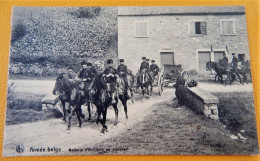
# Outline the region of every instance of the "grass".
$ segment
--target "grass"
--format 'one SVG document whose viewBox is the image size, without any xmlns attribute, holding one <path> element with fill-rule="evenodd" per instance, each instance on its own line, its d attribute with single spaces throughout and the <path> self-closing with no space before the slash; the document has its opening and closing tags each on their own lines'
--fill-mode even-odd
<svg viewBox="0 0 260 161">
<path fill-rule="evenodd" d="M 11 125 L 29 122 L 33 122 L 43 120 L 48 120 L 46 119 L 61 117 L 61 116 L 60 112 L 54 109 L 52 110 L 42 111 L 41 103 L 41 99 L 45 96 L 43 95 L 37 95 L 22 93 L 16 93 L 14 92 L 14 88 L 9 88 L 8 93 L 7 105 L 6 116 L 6 125 Z"/>
<path fill-rule="evenodd" d="M 244 136 L 252 138 L 257 140 L 256 121 L 255 114 L 255 110 L 253 97 L 253 93 L 244 92 L 240 93 L 233 92 L 231 93 L 215 93 L 214 95 L 218 97 L 220 102 L 219 102 L 218 106 L 220 122 L 221 122 L 227 126 L 227 128 L 232 132 L 230 133 L 236 134 L 241 130 L 245 130 Z"/>
<path fill-rule="evenodd" d="M 111 151 L 105 152 L 94 152 L 91 154 L 101 154 L 112 155 L 110 154 L 125 155 L 134 154 L 145 155 L 149 154 L 156 155 L 208 155 L 234 155 L 241 154 L 239 155 L 258 154 L 258 145 L 256 139 L 249 139 L 247 144 L 239 141 L 230 139 L 230 133 L 228 129 L 224 128 L 223 124 L 215 120 L 209 119 L 202 115 L 197 115 L 191 109 L 184 106 L 180 108 L 173 108 L 174 102 L 168 101 L 156 105 L 156 109 L 148 116 L 144 118 L 144 120 L 138 123 L 129 130 L 123 133 L 96 144 L 92 147 L 99 148 L 124 148 L 128 150 L 124 151 L 119 151 L 115 152 Z"/>
</svg>

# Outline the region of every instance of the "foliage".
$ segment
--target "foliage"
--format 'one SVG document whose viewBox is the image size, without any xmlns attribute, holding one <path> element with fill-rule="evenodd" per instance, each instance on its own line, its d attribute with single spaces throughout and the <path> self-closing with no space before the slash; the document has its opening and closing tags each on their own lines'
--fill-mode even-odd
<svg viewBox="0 0 260 161">
<path fill-rule="evenodd" d="M 13 43 L 18 40 L 22 38 L 26 35 L 26 25 L 21 21 L 16 22 L 18 23 L 13 24 L 12 28 L 11 41 Z"/>
<path fill-rule="evenodd" d="M 31 64 L 38 63 L 43 65 L 49 63 L 55 65 L 57 68 L 77 65 L 83 60 L 90 60 L 94 61 L 98 59 L 103 60 L 108 57 L 113 58 L 117 56 L 117 9 L 112 7 L 85 7 L 81 8 L 73 7 L 48 7 L 42 9 L 41 15 L 37 18 L 33 18 L 30 23 L 28 23 L 26 35 L 12 44 L 10 52 L 10 59 L 11 63 L 18 63 Z M 76 12 L 82 12 L 81 15 L 85 15 L 88 14 L 91 18 L 83 18 L 72 15 L 72 13 Z"/>
<path fill-rule="evenodd" d="M 78 18 L 93 18 L 99 15 L 101 10 L 101 7 L 79 7 L 69 13 L 77 17 Z"/>
<path fill-rule="evenodd" d="M 218 109 L 219 113 L 220 122 L 224 123 L 227 127 L 232 133 L 237 134 L 240 130 L 244 130 L 247 132 L 244 134 L 252 138 L 257 138 L 256 127 L 255 117 L 255 113 L 253 97 L 252 93 L 246 93 L 248 92 L 240 93 L 232 92 L 234 93 L 217 93 L 215 94 L 219 99 Z"/>
</svg>

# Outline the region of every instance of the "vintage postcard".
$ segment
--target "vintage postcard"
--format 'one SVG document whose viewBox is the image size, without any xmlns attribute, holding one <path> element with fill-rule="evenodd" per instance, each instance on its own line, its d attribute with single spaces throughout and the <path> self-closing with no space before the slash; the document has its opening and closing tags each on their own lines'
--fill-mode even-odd
<svg viewBox="0 0 260 161">
<path fill-rule="evenodd" d="M 24 156 L 92 155 L 255 155 L 259 154 L 249 50 L 245 6 L 165 6 L 149 7 L 145 6 L 133 7 L 95 7 L 12 7 L 10 55 L 5 125 L 4 130 L 3 157 Z"/>
</svg>

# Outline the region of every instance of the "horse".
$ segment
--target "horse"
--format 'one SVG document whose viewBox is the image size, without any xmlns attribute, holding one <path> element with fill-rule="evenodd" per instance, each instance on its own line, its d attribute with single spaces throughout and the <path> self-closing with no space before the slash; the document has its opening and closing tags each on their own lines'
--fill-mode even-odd
<svg viewBox="0 0 260 161">
<path fill-rule="evenodd" d="M 228 73 L 227 72 L 227 71 L 225 67 L 218 65 L 220 64 L 212 61 L 210 61 L 206 63 L 206 70 L 208 71 L 212 71 L 210 70 L 214 69 L 216 73 L 214 81 L 216 81 L 217 77 L 218 77 L 218 78 L 221 82 L 222 85 L 223 83 L 223 75 Z"/>
<path fill-rule="evenodd" d="M 230 67 L 229 66 L 227 70 L 230 71 L 227 76 L 226 83 L 227 84 L 231 85 L 230 84 L 235 80 L 235 74 L 237 75 L 241 75 L 242 77 L 242 81 L 240 78 L 240 83 L 242 84 L 246 83 L 248 84 L 247 80 L 247 76 L 245 75 L 249 74 L 251 78 L 251 71 L 249 61 L 245 62 L 246 63 L 239 62 L 238 65 L 235 69 L 235 70 Z"/>
<path fill-rule="evenodd" d="M 133 75 L 127 74 L 126 77 L 127 77 L 128 85 L 128 89 L 127 90 L 126 86 L 124 82 L 122 77 L 118 77 L 117 79 L 118 89 L 118 97 L 119 99 L 122 103 L 123 104 L 125 113 L 126 119 L 128 119 L 127 108 L 128 94 L 128 90 L 129 89 L 131 96 L 130 100 L 131 98 L 132 103 L 134 102 L 133 99 L 133 91 L 134 79 Z"/>
<path fill-rule="evenodd" d="M 232 77 L 232 81 L 236 80 L 235 79 L 235 76 L 239 76 L 238 77 L 240 81 L 241 84 L 242 82 L 242 81 L 238 71 L 236 70 L 232 70 L 231 68 L 231 64 L 227 64 L 226 66 L 222 65 L 219 64 L 221 63 L 212 62 L 214 61 L 210 61 L 206 63 L 206 70 L 209 70 L 214 69 L 216 73 L 214 81 L 216 81 L 217 76 L 218 78 L 221 82 L 222 85 L 223 83 L 223 75 L 227 75 L 227 77 L 228 79 L 231 75 Z"/>
<path fill-rule="evenodd" d="M 78 127 L 82 127 L 81 126 L 82 123 L 81 118 L 85 118 L 85 116 L 82 112 L 81 106 L 84 102 L 82 97 L 80 91 L 78 83 L 76 83 L 69 81 L 68 77 L 65 76 L 67 75 L 61 74 L 57 77 L 56 82 L 53 90 L 53 94 L 56 95 L 58 91 L 59 96 L 63 109 L 63 119 L 66 123 L 66 117 L 67 113 L 69 114 L 68 131 L 70 128 L 71 124 L 71 120 L 72 116 L 76 113 L 79 123 Z M 69 107 L 67 111 L 65 104 L 65 103 L 69 103 Z M 71 111 L 71 106 L 73 107 Z"/>
<path fill-rule="evenodd" d="M 96 122 L 97 124 L 101 121 L 102 127 L 101 133 L 105 133 L 103 132 L 107 131 L 106 118 L 107 112 L 107 108 L 112 105 L 115 111 L 115 117 L 114 126 L 116 126 L 118 122 L 118 108 L 117 106 L 118 100 L 117 96 L 115 99 L 116 103 L 112 104 L 112 98 L 109 93 L 110 93 L 110 88 L 108 84 L 107 84 L 102 76 L 102 74 L 100 74 L 92 81 L 93 85 L 92 87 L 93 89 L 91 93 L 90 92 L 93 104 L 97 107 L 97 112 L 98 114 Z M 100 121 L 100 116 L 102 113 L 103 119 Z"/>
</svg>

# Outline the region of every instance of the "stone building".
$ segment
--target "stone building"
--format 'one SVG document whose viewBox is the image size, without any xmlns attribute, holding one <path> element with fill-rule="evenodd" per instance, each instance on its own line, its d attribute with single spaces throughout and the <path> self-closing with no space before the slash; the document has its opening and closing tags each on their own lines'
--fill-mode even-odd
<svg viewBox="0 0 260 161">
<path fill-rule="evenodd" d="M 204 7 L 201 6 L 197 7 L 118 7 L 118 54 L 119 58 L 124 58 L 126 65 L 136 73 L 141 62 L 141 57 L 145 56 L 150 59 L 154 59 L 161 68 L 165 64 L 181 64 L 183 69 L 188 70 L 195 70 L 201 73 L 205 73 L 206 62 L 210 60 L 217 61 L 223 57 L 223 53 L 226 53 L 230 63 L 232 57 L 231 54 L 235 53 L 240 60 L 249 60 L 249 52 L 247 34 L 247 30 L 245 10 L 243 6 L 224 6 Z"/>
</svg>

